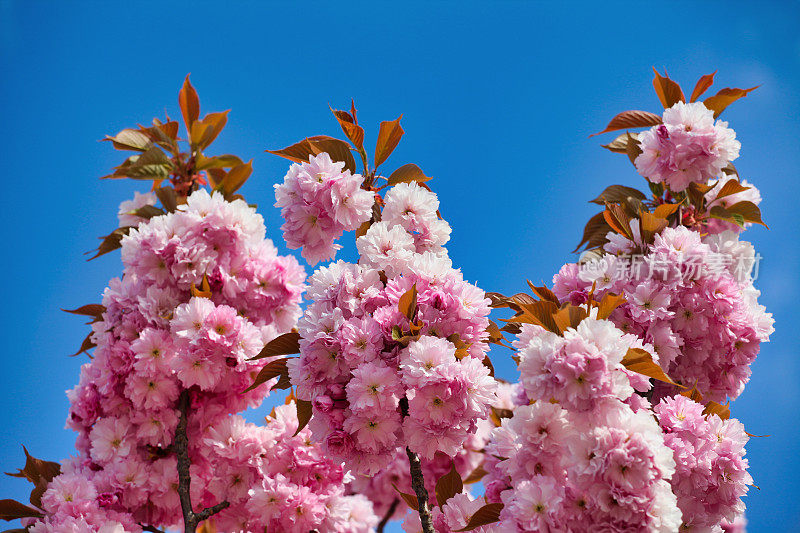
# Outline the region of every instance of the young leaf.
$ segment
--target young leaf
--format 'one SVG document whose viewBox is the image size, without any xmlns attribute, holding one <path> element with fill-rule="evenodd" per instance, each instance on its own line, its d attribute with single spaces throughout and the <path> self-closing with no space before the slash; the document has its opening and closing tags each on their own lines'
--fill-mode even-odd
<svg viewBox="0 0 800 533">
<path fill-rule="evenodd" d="M 655 68 L 653 68 L 655 75 L 653 84 L 657 94 L 664 108 L 669 108 L 678 102 L 685 102 L 685 97 L 679 85 L 668 77 L 664 76 L 662 77 Z"/>
<path fill-rule="evenodd" d="M 545 286 L 536 286 L 528 280 L 526 280 L 533 293 L 542 300 L 550 301 L 554 303 L 558 306 L 560 306 L 560 302 L 557 296 L 550 289 Z"/>
<path fill-rule="evenodd" d="M 723 186 L 717 194 L 715 199 L 718 199 L 745 191 L 752 187 L 743 186 L 738 180 L 730 179 Z"/>
<path fill-rule="evenodd" d="M 635 110 L 629 110 L 621 113 L 615 116 L 603 130 L 590 136 L 599 135 L 608 132 L 617 130 L 630 128 L 649 127 L 657 125 L 662 123 L 662 117 L 658 115 L 645 111 Z"/>
<path fill-rule="evenodd" d="M 465 527 L 454 531 L 459 532 L 471 531 L 479 527 L 499 521 L 501 512 L 504 506 L 502 503 L 488 503 L 476 511 L 472 516 Z"/>
<path fill-rule="evenodd" d="M 463 483 L 461 478 L 455 468 L 455 464 L 451 460 L 451 469 L 436 481 L 435 488 L 436 499 L 439 507 L 443 507 L 449 499 L 463 491 Z"/>
<path fill-rule="evenodd" d="M 613 311 L 620 305 L 625 302 L 625 298 L 623 294 L 617 295 L 609 292 L 605 294 L 597 307 L 598 309 L 597 319 L 607 319 Z"/>
<path fill-rule="evenodd" d="M 315 136 L 304 139 L 295 144 L 280 150 L 266 150 L 266 152 L 271 153 L 298 163 L 308 162 L 311 155 L 317 155 L 324 152 L 328 154 L 333 161 L 340 161 L 345 163 L 345 168 L 352 172 L 356 172 L 356 165 L 355 160 L 350 150 L 350 145 L 345 141 L 326 136 Z"/>
<path fill-rule="evenodd" d="M 679 204 L 666 203 L 658 205 L 653 212 L 654 217 L 666 219 L 670 216 L 677 211 L 680 206 Z"/>
<path fill-rule="evenodd" d="M 247 392 L 276 377 L 280 376 L 281 378 L 274 388 L 278 388 L 282 381 L 288 381 L 288 373 L 287 362 L 289 358 L 282 358 L 270 362 L 261 369 L 255 379 L 252 385 L 243 392 Z"/>
<path fill-rule="evenodd" d="M 730 403 L 722 405 L 713 401 L 708 403 L 705 407 L 702 414 L 706 416 L 711 415 L 716 415 L 722 419 L 722 420 L 726 420 L 730 418 Z"/>
<path fill-rule="evenodd" d="M 416 283 L 414 283 L 411 288 L 401 296 L 398 302 L 398 310 L 412 322 L 416 311 L 417 303 L 417 294 Z"/>
<path fill-rule="evenodd" d="M 584 244 L 587 244 L 587 249 L 592 249 L 603 245 L 606 241 L 606 235 L 612 229 L 605 220 L 604 211 L 596 214 L 589 220 L 585 226 L 582 239 L 573 252 L 577 252 Z"/>
<path fill-rule="evenodd" d="M 607 145 L 600 145 L 603 147 L 613 152 L 626 154 L 628 151 L 628 145 L 631 141 L 638 144 L 638 134 L 626 132 L 620 135 Z"/>
<path fill-rule="evenodd" d="M 400 495 L 407 505 L 414 511 L 418 511 L 419 507 L 418 498 L 414 495 L 402 492 L 398 488 L 395 483 L 392 484 L 395 489 Z"/>
<path fill-rule="evenodd" d="M 622 360 L 622 364 L 627 370 L 638 373 L 657 380 L 681 387 L 681 386 L 670 379 L 660 366 L 654 362 L 650 353 L 645 350 L 638 348 L 630 348 Z"/>
<path fill-rule="evenodd" d="M 312 416 L 312 403 L 309 401 L 299 399 L 295 399 L 297 417 L 298 419 L 298 427 L 293 436 L 295 436 L 301 432 L 308 424 Z"/>
<path fill-rule="evenodd" d="M 713 80 L 715 75 L 717 71 L 707 75 L 702 76 L 698 81 L 691 95 L 690 102 L 694 102 L 713 84 Z"/>
<path fill-rule="evenodd" d="M 68 309 L 63 309 L 61 310 L 72 314 L 81 315 L 92 317 L 96 319 L 100 317 L 106 308 L 101 304 L 88 304 L 75 309 L 70 310 Z"/>
<path fill-rule="evenodd" d="M 43 516 L 41 512 L 17 501 L 10 499 L 0 500 L 0 519 L 7 521 L 9 521 L 27 517 L 40 518 Z"/>
<path fill-rule="evenodd" d="M 374 160 L 375 168 L 379 167 L 390 155 L 395 149 L 404 133 L 404 131 L 400 125 L 401 115 L 395 121 L 385 121 L 381 122 L 374 156 Z"/>
<path fill-rule="evenodd" d="M 92 335 L 91 331 L 83 340 L 79 349 L 76 353 L 70 355 L 70 357 L 74 357 L 79 355 L 82 353 L 86 353 L 88 355 L 88 350 L 92 349 L 92 348 L 96 347 L 95 343 L 91 339 Z"/>
<path fill-rule="evenodd" d="M 296 354 L 300 352 L 300 348 L 299 344 L 300 336 L 297 330 L 293 329 L 292 331 L 283 334 L 277 337 L 266 344 L 259 354 L 249 360 L 255 360 L 282 355 Z"/>
<path fill-rule="evenodd" d="M 476 467 L 463 481 L 464 484 L 471 484 L 481 480 L 484 476 L 489 473 L 481 466 Z"/>
<path fill-rule="evenodd" d="M 628 141 L 626 147 L 627 154 L 629 159 L 631 163 L 635 165 L 635 162 L 639 155 L 643 153 L 643 151 L 638 140 L 634 140 L 633 136 L 628 132 Z"/>
<path fill-rule="evenodd" d="M 98 257 L 121 247 L 121 239 L 128 234 L 132 228 L 126 226 L 115 230 L 107 236 L 101 237 L 102 241 L 99 247 L 95 250 L 96 254 L 88 259 L 88 261 L 92 260 Z M 91 253 L 91 251 L 86 253 Z"/>
<path fill-rule="evenodd" d="M 191 130 L 191 126 L 199 118 L 200 108 L 199 99 L 197 93 L 191 84 L 189 79 L 189 75 L 187 75 L 182 88 L 179 93 L 179 103 L 187 130 Z"/>
<path fill-rule="evenodd" d="M 351 101 L 351 109 L 353 110 L 353 114 L 349 113 L 346 111 L 331 109 L 344 133 L 357 149 L 363 150 L 364 131 L 363 128 L 358 125 L 355 115 L 354 101 Z"/>
<path fill-rule="evenodd" d="M 209 146 L 217 137 L 227 123 L 227 116 L 230 110 L 227 110 L 223 112 L 210 113 L 200 121 L 205 127 L 203 134 L 197 138 L 193 137 L 191 139 L 192 143 L 199 147 L 202 150 Z"/>
<path fill-rule="evenodd" d="M 174 212 L 177 208 L 177 197 L 176 193 L 174 189 L 170 187 L 159 187 L 154 191 L 157 197 L 166 211 L 170 213 Z"/>
<path fill-rule="evenodd" d="M 714 118 L 717 118 L 730 104 L 739 99 L 746 96 L 750 92 L 759 87 L 757 86 L 748 89 L 728 88 L 723 88 L 715 95 L 704 100 L 703 103 L 706 107 L 714 112 Z"/>
<path fill-rule="evenodd" d="M 248 163 L 234 166 L 227 174 L 217 188 L 222 191 L 225 197 L 228 198 L 245 183 L 252 173 L 252 159 Z"/>
<path fill-rule="evenodd" d="M 60 474 L 60 465 L 54 462 L 38 459 L 30 455 L 27 449 L 23 445 L 23 449 L 26 457 L 26 465 L 15 473 L 7 473 L 8 476 L 23 478 L 34 484 L 34 488 L 31 493 L 30 498 L 30 502 L 37 507 L 41 507 L 41 497 L 48 485 L 54 478 Z"/>
<path fill-rule="evenodd" d="M 611 185 L 604 190 L 598 197 L 589 202 L 601 205 L 609 203 L 622 203 L 629 198 L 635 198 L 639 200 L 646 200 L 646 195 L 638 190 L 630 187 L 619 185 Z"/>
<path fill-rule="evenodd" d="M 106 136 L 105 141 L 111 141 L 115 149 L 120 150 L 131 150 L 144 152 L 152 146 L 152 142 L 148 136 L 137 130 L 131 129 L 124 129 L 115 136 Z"/>
<path fill-rule="evenodd" d="M 410 163 L 400 167 L 391 174 L 387 180 L 389 186 L 393 186 L 400 183 L 406 183 L 415 182 L 422 183 L 430 180 L 417 165 Z"/>
<path fill-rule="evenodd" d="M 234 155 L 228 154 L 210 157 L 206 157 L 202 154 L 198 154 L 195 163 L 195 170 L 198 171 L 215 168 L 230 168 L 244 164 L 240 158 Z"/>
</svg>

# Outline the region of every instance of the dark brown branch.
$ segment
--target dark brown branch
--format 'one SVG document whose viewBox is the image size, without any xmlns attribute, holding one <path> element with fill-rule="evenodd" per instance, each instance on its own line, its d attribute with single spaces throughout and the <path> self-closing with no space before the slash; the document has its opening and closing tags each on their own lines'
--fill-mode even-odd
<svg viewBox="0 0 800 533">
<path fill-rule="evenodd" d="M 399 503 L 399 501 L 396 497 L 391 504 L 386 514 L 382 518 L 377 527 L 377 533 L 383 533 L 384 529 L 386 525 L 394 514 L 396 510 Z"/>
<path fill-rule="evenodd" d="M 188 452 L 188 435 L 187 431 L 190 402 L 188 390 L 183 390 L 180 395 L 178 408 L 180 415 L 172 447 L 175 452 L 177 459 L 178 479 L 179 483 L 178 490 L 184 522 L 184 533 L 196 533 L 197 527 L 199 523 L 220 511 L 230 506 L 230 502 L 224 501 L 212 507 L 204 509 L 198 513 L 194 512 L 191 502 L 190 491 L 190 460 Z"/>
<path fill-rule="evenodd" d="M 418 504 L 418 510 L 422 526 L 423 533 L 435 533 L 432 523 L 432 519 L 430 509 L 428 505 L 428 493 L 425 487 L 419 456 L 407 446 L 406 449 L 410 464 L 410 472 L 412 480 L 412 487 L 417 496 Z"/>
</svg>

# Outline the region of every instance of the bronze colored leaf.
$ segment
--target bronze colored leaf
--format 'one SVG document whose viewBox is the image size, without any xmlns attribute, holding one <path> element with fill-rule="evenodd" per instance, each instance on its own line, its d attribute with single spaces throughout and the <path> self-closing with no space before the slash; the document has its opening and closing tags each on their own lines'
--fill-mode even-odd
<svg viewBox="0 0 800 533">
<path fill-rule="evenodd" d="M 655 75 L 653 82 L 653 85 L 660 100 L 664 108 L 669 108 L 678 102 L 685 102 L 685 97 L 679 85 L 668 77 L 666 76 L 661 76 L 655 68 L 653 68 Z"/>
<path fill-rule="evenodd" d="M 741 201 L 727 207 L 728 211 L 735 214 L 741 215 L 744 221 L 764 225 L 762 226 L 769 227 L 762 221 L 760 209 L 757 205 L 749 201 Z"/>
<path fill-rule="evenodd" d="M 552 332 L 560 335 L 563 331 L 557 324 L 553 317 L 554 314 L 558 312 L 558 308 L 553 302 L 547 301 L 536 301 L 530 304 L 512 304 L 511 307 L 518 311 L 516 315 L 509 319 L 500 319 L 506 322 L 519 324 L 528 323 L 538 325 Z"/>
<path fill-rule="evenodd" d="M 34 484 L 34 488 L 31 493 L 30 498 L 30 502 L 37 507 L 41 507 L 41 497 L 48 485 L 54 478 L 60 474 L 60 465 L 54 462 L 38 459 L 30 455 L 27 449 L 23 445 L 23 448 L 26 458 L 25 466 L 16 473 L 7 473 L 8 476 L 23 478 Z"/>
<path fill-rule="evenodd" d="M 544 285 L 540 286 L 535 286 L 530 280 L 526 280 L 533 293 L 537 296 L 542 300 L 550 301 L 554 303 L 558 306 L 560 306 L 560 302 L 557 296 L 548 288 Z"/>
<path fill-rule="evenodd" d="M 0 500 L 0 519 L 8 521 L 29 517 L 40 518 L 43 516 L 41 512 L 15 500 L 9 499 Z"/>
<path fill-rule="evenodd" d="M 582 239 L 573 252 L 577 252 L 585 243 L 589 249 L 601 246 L 606 242 L 605 236 L 612 229 L 605 220 L 604 211 L 594 215 L 587 223 L 585 227 Z"/>
<path fill-rule="evenodd" d="M 599 135 L 608 132 L 617 130 L 630 128 L 651 127 L 662 123 L 661 116 L 645 111 L 635 110 L 630 110 L 618 114 L 611 120 L 604 130 L 590 136 Z"/>
<path fill-rule="evenodd" d="M 663 229 L 667 227 L 668 223 L 667 218 L 661 218 L 652 213 L 642 211 L 640 214 L 640 227 L 642 240 L 646 243 L 652 243 L 656 234 L 659 234 Z"/>
<path fill-rule="evenodd" d="M 557 311 L 553 316 L 555 322 L 561 332 L 571 328 L 576 328 L 579 323 L 588 316 L 586 309 L 579 307 L 573 306 L 569 304 L 565 304 L 562 308 Z"/>
<path fill-rule="evenodd" d="M 419 507 L 418 498 L 414 495 L 402 492 L 398 488 L 395 483 L 392 484 L 395 489 L 400 495 L 406 504 L 414 511 L 418 511 Z"/>
<path fill-rule="evenodd" d="M 631 163 L 635 166 L 635 162 L 638 157 L 643 151 L 640 146 L 639 140 L 633 140 L 633 137 L 628 132 L 629 139 L 626 148 L 628 157 Z"/>
<path fill-rule="evenodd" d="M 461 478 L 455 468 L 455 464 L 451 460 L 451 469 L 436 481 L 435 488 L 436 499 L 439 507 L 443 507 L 449 499 L 463 491 L 463 483 Z"/>
<path fill-rule="evenodd" d="M 620 135 L 610 143 L 606 145 L 601 145 L 602 147 L 607 149 L 613 152 L 627 154 L 629 141 L 634 142 L 638 144 L 638 134 L 626 132 Z"/>
<path fill-rule="evenodd" d="M 463 481 L 464 484 L 471 484 L 481 480 L 484 476 L 489 473 L 481 466 L 476 467 Z"/>
<path fill-rule="evenodd" d="M 653 213 L 654 217 L 666 219 L 678 210 L 680 204 L 665 203 L 659 205 L 654 209 Z"/>
<path fill-rule="evenodd" d="M 82 353 L 86 353 L 88 355 L 88 350 L 92 349 L 92 348 L 96 347 L 95 343 L 91 339 L 92 335 L 91 331 L 83 340 L 79 349 L 76 353 L 70 355 L 70 357 L 74 357 L 79 355 Z"/>
<path fill-rule="evenodd" d="M 230 170 L 219 185 L 218 189 L 222 191 L 225 197 L 228 198 L 245 183 L 252 173 L 252 158 L 248 163 L 235 166 Z"/>
<path fill-rule="evenodd" d="M 312 407 L 312 403 L 309 401 L 299 399 L 295 399 L 297 417 L 298 419 L 298 427 L 293 436 L 298 434 L 306 427 L 310 420 L 313 412 Z"/>
<path fill-rule="evenodd" d="M 743 186 L 738 180 L 730 179 L 725 183 L 717 194 L 715 199 L 718 199 L 751 189 L 751 187 Z"/>
<path fill-rule="evenodd" d="M 192 136 L 191 141 L 202 150 L 209 146 L 217 137 L 223 129 L 227 122 L 227 116 L 230 110 L 227 110 L 223 112 L 210 113 L 204 117 L 200 123 L 206 125 L 202 135 L 196 138 Z"/>
<path fill-rule="evenodd" d="M 706 107 L 714 112 L 714 118 L 717 118 L 730 104 L 739 99 L 744 97 L 750 92 L 759 87 L 759 85 L 748 89 L 730 88 L 723 88 L 715 95 L 704 100 L 703 103 Z"/>
<path fill-rule="evenodd" d="M 157 197 L 166 211 L 170 213 L 174 212 L 177 208 L 177 197 L 176 193 L 174 189 L 170 187 L 159 187 L 154 191 Z"/>
<path fill-rule="evenodd" d="M 391 174 L 387 180 L 388 186 L 393 186 L 400 183 L 406 183 L 415 182 L 422 183 L 430 180 L 417 165 L 410 163 L 400 167 Z"/>
<path fill-rule="evenodd" d="M 130 129 L 124 129 L 115 136 L 106 136 L 105 141 L 111 141 L 115 149 L 120 150 L 131 150 L 144 152 L 152 146 L 152 142 L 148 136 L 138 130 Z"/>
<path fill-rule="evenodd" d="M 629 198 L 635 198 L 639 200 L 646 200 L 646 195 L 637 189 L 621 185 L 611 185 L 604 190 L 598 197 L 589 202 L 601 205 L 609 203 L 622 203 Z"/>
<path fill-rule="evenodd" d="M 413 320 L 417 305 L 417 292 L 416 283 L 414 283 L 410 289 L 399 298 L 398 305 L 398 310 L 410 320 Z"/>
<path fill-rule="evenodd" d="M 101 304 L 88 304 L 75 309 L 63 309 L 61 310 L 73 314 L 82 315 L 91 317 L 96 318 L 100 317 L 106 308 Z"/>
<path fill-rule="evenodd" d="M 638 373 L 657 380 L 681 387 L 682 386 L 672 381 L 659 365 L 654 362 L 651 354 L 645 350 L 638 348 L 630 348 L 622 360 L 622 364 L 627 370 Z"/>
<path fill-rule="evenodd" d="M 351 101 L 351 106 L 352 114 L 345 111 L 331 109 L 344 133 L 357 149 L 363 150 L 364 132 L 363 128 L 357 124 L 355 113 L 354 101 Z"/>
<path fill-rule="evenodd" d="M 722 405 L 713 401 L 708 403 L 705 407 L 702 414 L 706 416 L 711 415 L 715 415 L 719 417 L 723 420 L 726 420 L 730 418 L 730 403 Z"/>
<path fill-rule="evenodd" d="M 300 352 L 300 345 L 299 347 L 300 336 L 296 328 L 291 331 L 283 334 L 268 342 L 260 352 L 260 353 L 249 360 L 255 360 L 282 355 L 296 354 Z"/>
<path fill-rule="evenodd" d="M 727 175 L 735 175 L 738 179 L 739 175 L 739 174 L 736 168 L 733 163 L 729 162 L 721 171 Z"/>
<path fill-rule="evenodd" d="M 210 157 L 206 157 L 202 154 L 198 154 L 195 164 L 195 170 L 198 171 L 214 168 L 231 168 L 243 164 L 243 161 L 237 156 L 230 154 L 226 154 Z"/>
<path fill-rule="evenodd" d="M 192 124 L 198 119 L 200 111 L 199 99 L 196 91 L 191 84 L 189 79 L 189 75 L 187 75 L 182 88 L 179 93 L 179 103 L 187 130 L 191 131 Z"/>
<path fill-rule="evenodd" d="M 288 381 L 289 378 L 288 373 L 287 362 L 289 358 L 282 358 L 270 362 L 261 369 L 255 379 L 253 384 L 243 392 L 247 392 L 276 377 L 280 376 L 279 384 L 283 381 Z M 273 387 L 280 388 L 277 384 Z"/>
<path fill-rule="evenodd" d="M 374 160 L 375 168 L 379 167 L 390 155 L 394 150 L 398 144 L 404 132 L 400 124 L 401 116 L 393 121 L 385 121 L 381 122 L 374 156 Z"/>
<path fill-rule="evenodd" d="M 368 220 L 360 225 L 359 228 L 356 229 L 355 234 L 355 238 L 357 239 L 365 235 L 371 226 L 372 224 L 372 220 Z"/>
<path fill-rule="evenodd" d="M 141 218 L 150 219 L 154 217 L 164 215 L 165 211 L 153 205 L 144 205 L 126 214 L 134 215 Z"/>
<path fill-rule="evenodd" d="M 715 75 L 717 71 L 707 75 L 702 76 L 698 81 L 691 95 L 690 102 L 694 102 L 713 84 L 713 80 Z"/>
<path fill-rule="evenodd" d="M 304 139 L 295 144 L 280 150 L 266 150 L 266 152 L 271 153 L 298 163 L 308 162 L 311 155 L 315 156 L 323 152 L 327 153 L 333 161 L 341 161 L 345 163 L 345 168 L 354 173 L 356 170 L 356 165 L 355 160 L 350 151 L 350 145 L 345 141 L 326 136 L 315 136 Z"/>
<path fill-rule="evenodd" d="M 498 522 L 500 518 L 500 513 L 504 506 L 502 503 L 488 503 L 476 511 L 472 516 L 465 527 L 454 531 L 459 532 L 471 531 L 479 527 L 493 523 Z"/>
<path fill-rule="evenodd" d="M 491 377 L 495 377 L 495 370 L 491 360 L 488 355 L 487 356 L 486 354 L 482 360 L 482 364 L 489 369 L 489 374 Z M 465 356 L 469 354 L 465 353 Z M 463 357 L 462 357 L 458 359 L 463 359 Z"/>
<path fill-rule="evenodd" d="M 154 119 L 153 123 L 155 127 L 159 130 L 169 139 L 173 141 L 177 139 L 179 128 L 179 123 L 176 121 L 169 120 L 165 123 L 161 123 L 158 119 Z"/>
<path fill-rule="evenodd" d="M 129 233 L 132 228 L 126 226 L 115 230 L 107 236 L 101 237 L 102 241 L 99 247 L 95 250 L 96 254 L 87 260 L 91 260 L 121 247 L 121 241 L 123 237 Z M 86 253 L 91 253 L 91 251 Z"/>
<path fill-rule="evenodd" d="M 606 222 L 613 231 L 625 236 L 630 240 L 634 240 L 634 238 L 630 225 L 631 218 L 619 204 L 607 204 L 606 209 L 603 213 Z"/>
<path fill-rule="evenodd" d="M 624 295 L 617 295 L 609 292 L 605 294 L 597 307 L 598 309 L 598 319 L 607 319 L 617 307 L 626 301 Z"/>
</svg>

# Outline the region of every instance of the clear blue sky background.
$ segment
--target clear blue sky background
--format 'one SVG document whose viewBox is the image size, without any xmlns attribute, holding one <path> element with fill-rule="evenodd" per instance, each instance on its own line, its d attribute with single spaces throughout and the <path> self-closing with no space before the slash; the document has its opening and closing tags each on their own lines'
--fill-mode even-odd
<svg viewBox="0 0 800 533">
<path fill-rule="evenodd" d="M 0 401 L 0 471 L 21 466 L 23 442 L 35 456 L 59 460 L 73 451 L 73 434 L 63 429 L 67 406 L 64 391 L 73 386 L 85 357 L 69 358 L 87 332 L 80 319 L 58 310 L 94 302 L 121 267 L 118 253 L 87 263 L 83 254 L 116 225 L 116 206 L 143 184 L 97 180 L 123 157 L 98 138 L 165 112 L 177 117 L 177 89 L 190 71 L 205 111 L 232 109 L 228 126 L 215 149 L 254 159 L 255 174 L 242 192 L 262 208 L 271 238 L 278 240 L 280 220 L 273 203 L 272 184 L 282 179 L 287 163 L 262 151 L 283 146 L 312 134 L 340 134 L 327 106 L 345 107 L 354 96 L 365 126 L 402 114 L 406 135 L 386 168 L 413 161 L 434 177 L 444 215 L 454 228 L 450 252 L 467 277 L 489 290 L 511 293 L 525 288 L 525 278 L 546 282 L 571 253 L 594 206 L 586 203 L 608 184 L 644 185 L 625 157 L 604 151 L 590 134 L 603 128 L 611 116 L 624 109 L 660 109 L 651 87 L 652 65 L 666 69 L 690 91 L 697 77 L 718 69 L 721 86 L 762 87 L 724 113 L 744 145 L 736 167 L 762 190 L 764 217 L 772 229 L 754 228 L 746 234 L 764 256 L 759 281 L 763 303 L 775 314 L 777 331 L 756 362 L 752 380 L 732 411 L 752 433 L 772 436 L 750 441 L 748 455 L 756 484 L 747 499 L 750 532 L 795 530 L 799 521 L 800 434 L 797 411 L 800 371 L 797 336 L 798 250 L 798 93 L 800 89 L 800 11 L 796 2 L 549 3 L 354 3 L 221 4 L 108 2 L 76 3 L 1 1 L 0 6 L 0 142 L 5 190 L 0 227 L 5 254 L 0 266 L 3 322 Z M 0 497 L 27 498 L 28 487 L 18 479 L 0 478 Z M 496 354 L 498 373 L 513 378 L 513 366 L 506 352 Z"/>
</svg>

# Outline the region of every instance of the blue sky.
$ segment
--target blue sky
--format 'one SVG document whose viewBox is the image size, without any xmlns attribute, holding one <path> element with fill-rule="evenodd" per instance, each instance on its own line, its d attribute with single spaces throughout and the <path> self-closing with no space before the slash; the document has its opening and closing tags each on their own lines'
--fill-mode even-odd
<svg viewBox="0 0 800 533">
<path fill-rule="evenodd" d="M 609 184 L 645 185 L 624 157 L 598 147 L 611 138 L 587 138 L 619 111 L 630 109 L 660 110 L 651 86 L 652 66 L 664 68 L 689 91 L 698 77 L 718 69 L 718 86 L 762 87 L 724 112 L 743 145 L 737 167 L 763 194 L 762 212 L 771 229 L 755 228 L 746 234 L 763 256 L 758 284 L 763 302 L 776 317 L 776 331 L 754 365 L 752 381 L 731 409 L 751 433 L 772 435 L 749 442 L 750 470 L 758 487 L 746 498 L 751 531 L 785 531 L 800 522 L 800 431 L 797 424 L 800 372 L 796 322 L 799 277 L 797 194 L 800 151 L 797 123 L 800 82 L 800 9 L 797 2 L 541 3 L 282 3 L 180 3 L 0 1 L 0 140 L 5 188 L 0 231 L 6 252 L 0 267 L 4 330 L 1 355 L 0 472 L 21 466 L 23 443 L 35 456 L 58 460 L 72 453 L 74 436 L 63 428 L 67 407 L 64 391 L 75 384 L 83 358 L 69 358 L 87 332 L 80 319 L 58 310 L 97 301 L 107 281 L 121 272 L 118 253 L 87 263 L 83 254 L 116 225 L 116 207 L 143 184 L 97 180 L 123 157 L 99 138 L 167 111 L 177 118 L 177 90 L 189 71 L 205 112 L 232 108 L 227 129 L 213 147 L 254 161 L 255 173 L 243 190 L 249 201 L 260 204 L 271 237 L 278 242 L 280 219 L 273 203 L 272 184 L 282 179 L 287 163 L 264 152 L 315 134 L 340 135 L 327 104 L 343 108 L 355 97 L 361 122 L 367 127 L 403 114 L 405 137 L 386 167 L 415 162 L 431 176 L 453 231 L 450 253 L 467 277 L 487 290 L 509 293 L 525 289 L 525 279 L 548 282 L 573 249 L 594 206 L 586 203 Z M 28 487 L 17 479 L 0 478 L 0 496 L 27 500 Z M 501 375 L 514 377 L 509 353 L 497 352 L 494 363 Z M 373 144 L 376 127 L 366 133 Z"/>
</svg>

